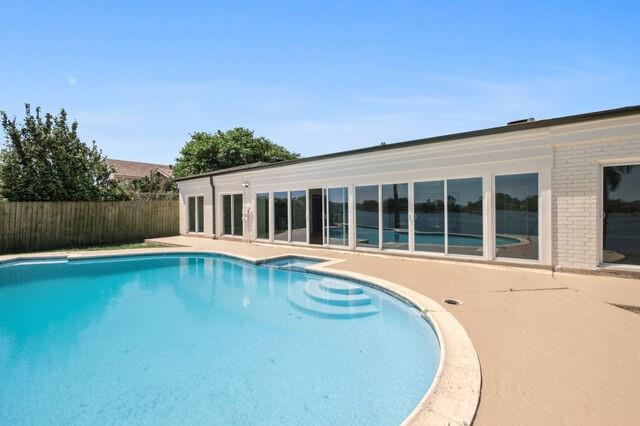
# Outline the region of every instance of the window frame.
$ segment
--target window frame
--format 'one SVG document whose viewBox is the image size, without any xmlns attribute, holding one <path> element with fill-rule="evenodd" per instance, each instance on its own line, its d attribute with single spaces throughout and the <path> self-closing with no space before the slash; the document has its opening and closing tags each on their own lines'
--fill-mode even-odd
<svg viewBox="0 0 640 426">
<path fill-rule="evenodd" d="M 193 194 L 187 196 L 187 234 L 204 234 L 205 215 L 204 194 Z M 192 199 L 194 199 L 194 209 L 195 207 L 194 218 L 195 221 L 194 226 L 194 231 L 190 230 L 191 226 L 190 201 Z M 198 200 L 202 198 L 202 215 L 201 222 L 198 213 Z M 201 227 L 203 231 L 197 231 Z"/>
<path fill-rule="evenodd" d="M 542 236 L 543 231 L 542 202 L 542 183 L 540 171 L 523 171 L 521 172 L 501 173 L 492 175 L 492 198 L 491 203 L 492 219 L 492 254 L 490 258 L 497 261 L 503 261 L 513 263 L 520 263 L 541 264 L 543 255 Z M 497 232 L 496 185 L 496 177 L 501 176 L 527 175 L 526 174 L 537 174 L 538 198 L 537 214 L 538 222 L 538 240 L 537 259 L 516 258 L 505 256 L 497 256 L 497 248 L 494 243 L 497 237 Z"/>
<path fill-rule="evenodd" d="M 221 231 L 220 236 L 227 238 L 235 238 L 239 239 L 243 238 L 245 233 L 244 222 L 242 226 L 242 231 L 240 235 L 236 235 L 233 233 L 235 228 L 235 195 L 240 195 L 242 198 L 241 209 L 241 213 L 240 217 L 242 217 L 243 212 L 242 211 L 244 204 L 244 193 L 240 191 L 233 191 L 231 192 L 223 192 L 219 193 L 220 200 L 219 205 L 219 213 L 221 221 Z M 231 234 L 225 233 L 224 220 L 224 197 L 229 195 L 230 199 L 230 226 Z"/>
<path fill-rule="evenodd" d="M 598 193 L 597 197 L 598 203 L 596 223 L 597 221 L 597 252 L 596 256 L 597 268 L 603 269 L 622 270 L 640 271 L 640 265 L 609 263 L 603 261 L 604 243 L 604 226 L 603 222 L 604 218 L 604 168 L 608 167 L 625 166 L 640 165 L 640 157 L 632 157 L 627 159 L 623 158 L 611 159 L 602 160 L 598 161 Z"/>
</svg>

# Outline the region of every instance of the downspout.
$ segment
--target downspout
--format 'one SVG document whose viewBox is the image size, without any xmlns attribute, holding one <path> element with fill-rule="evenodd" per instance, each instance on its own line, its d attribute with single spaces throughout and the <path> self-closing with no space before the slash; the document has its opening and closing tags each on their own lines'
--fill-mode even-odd
<svg viewBox="0 0 640 426">
<path fill-rule="evenodd" d="M 216 205 L 215 187 L 213 181 L 213 176 L 209 176 L 209 181 L 211 188 L 212 200 L 211 204 L 212 208 L 212 237 L 215 238 L 216 236 L 216 214 L 215 203 Z"/>
</svg>

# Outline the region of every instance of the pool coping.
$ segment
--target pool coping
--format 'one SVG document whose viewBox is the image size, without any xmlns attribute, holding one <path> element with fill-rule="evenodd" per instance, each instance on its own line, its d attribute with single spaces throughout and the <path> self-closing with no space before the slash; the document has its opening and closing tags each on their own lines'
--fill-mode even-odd
<svg viewBox="0 0 640 426">
<path fill-rule="evenodd" d="M 479 403 L 482 378 L 480 363 L 474 347 L 468 335 L 456 318 L 441 305 L 432 299 L 415 291 L 389 281 L 361 273 L 335 269 L 331 267 L 347 260 L 322 256 L 309 256 L 291 253 L 262 257 L 253 257 L 222 251 L 188 247 L 166 247 L 168 248 L 138 249 L 61 254 L 44 253 L 40 255 L 16 255 L 0 256 L 0 265 L 17 262 L 49 260 L 53 261 L 110 258 L 136 255 L 140 256 L 162 254 L 207 254 L 218 255 L 247 262 L 256 265 L 260 265 L 266 262 L 290 257 L 319 260 L 323 261 L 304 267 L 305 271 L 351 280 L 380 290 L 404 302 L 418 310 L 435 332 L 440 344 L 440 358 L 437 371 L 429 388 L 419 403 L 404 421 L 402 425 L 442 424 L 472 425 Z"/>
</svg>

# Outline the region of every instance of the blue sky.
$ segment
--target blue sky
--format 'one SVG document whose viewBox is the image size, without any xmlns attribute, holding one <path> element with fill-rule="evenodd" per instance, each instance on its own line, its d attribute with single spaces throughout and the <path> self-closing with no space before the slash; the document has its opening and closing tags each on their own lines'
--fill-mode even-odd
<svg viewBox="0 0 640 426">
<path fill-rule="evenodd" d="M 63 107 L 78 121 L 84 141 L 95 140 L 104 153 L 114 158 L 172 163 L 190 133 L 245 126 L 305 156 L 500 125 L 510 120 L 527 117 L 544 118 L 640 104 L 640 3 L 534 2 L 390 2 L 386 5 L 373 2 L 220 2 L 103 2 L 99 5 L 84 1 L 42 2 L 3 0 L 0 16 L 0 39 L 3 43 L 0 71 L 0 109 L 21 118 L 25 101 L 53 112 Z"/>
</svg>

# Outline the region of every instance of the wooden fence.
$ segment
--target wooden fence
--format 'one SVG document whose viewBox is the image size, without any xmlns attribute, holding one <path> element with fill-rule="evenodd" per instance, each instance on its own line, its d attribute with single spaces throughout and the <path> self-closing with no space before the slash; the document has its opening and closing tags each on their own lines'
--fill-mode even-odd
<svg viewBox="0 0 640 426">
<path fill-rule="evenodd" d="M 87 202 L 0 202 L 0 254 L 89 246 L 93 245 L 112 244 L 140 241 L 146 238 L 150 238 L 177 235 L 179 231 L 179 212 L 178 201 L 157 201 Z"/>
</svg>

